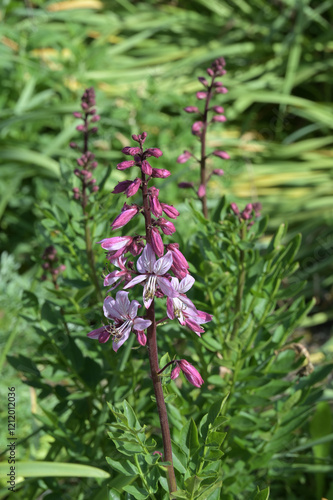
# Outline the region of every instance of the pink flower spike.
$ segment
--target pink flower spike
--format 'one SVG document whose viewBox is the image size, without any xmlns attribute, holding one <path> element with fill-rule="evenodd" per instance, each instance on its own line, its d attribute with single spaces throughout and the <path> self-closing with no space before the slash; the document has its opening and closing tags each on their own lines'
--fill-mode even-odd
<svg viewBox="0 0 333 500">
<path fill-rule="evenodd" d="M 227 121 L 226 117 L 223 115 L 215 115 L 214 117 L 213 115 L 212 122 L 223 122 Z"/>
<path fill-rule="evenodd" d="M 169 217 L 173 219 L 175 219 L 180 215 L 178 211 L 173 206 L 163 203 L 161 203 L 161 206 L 164 213 Z"/>
<path fill-rule="evenodd" d="M 118 194 L 123 192 L 127 190 L 127 189 L 132 183 L 132 181 L 126 180 L 127 181 L 122 181 L 117 184 L 112 192 L 112 194 Z"/>
<path fill-rule="evenodd" d="M 115 218 L 111 225 L 112 230 L 115 230 L 120 228 L 127 224 L 134 216 L 138 213 L 139 209 L 137 206 L 129 206 L 125 204 L 123 208 L 121 213 Z"/>
<path fill-rule="evenodd" d="M 204 185 L 202 184 L 200 184 L 197 194 L 199 198 L 200 198 L 204 197 L 206 193 L 206 189 Z"/>
<path fill-rule="evenodd" d="M 151 176 L 154 178 L 166 178 L 170 176 L 171 174 L 171 172 L 165 169 L 154 168 L 153 167 Z"/>
<path fill-rule="evenodd" d="M 148 161 L 144 160 L 141 164 L 141 169 L 143 173 L 150 176 L 152 173 L 152 168 Z"/>
<path fill-rule="evenodd" d="M 123 170 L 131 167 L 135 165 L 136 164 L 134 160 L 127 160 L 129 161 L 124 161 L 116 165 L 118 170 Z"/>
<path fill-rule="evenodd" d="M 148 148 L 145 152 L 145 157 L 148 157 L 153 156 L 157 158 L 158 158 L 163 155 L 162 151 L 158 148 Z"/>
<path fill-rule="evenodd" d="M 203 91 L 200 91 L 196 93 L 196 96 L 198 100 L 201 100 L 206 99 L 207 95 L 207 92 Z"/>
<path fill-rule="evenodd" d="M 124 147 L 122 150 L 123 153 L 127 155 L 133 156 L 140 153 L 141 151 L 140 147 Z"/>
<path fill-rule="evenodd" d="M 222 159 L 230 159 L 230 157 L 228 153 L 224 151 L 221 151 L 217 150 L 212 153 L 213 155 L 218 157 Z"/>
<path fill-rule="evenodd" d="M 137 178 L 127 187 L 126 193 L 127 197 L 130 197 L 136 194 L 139 189 L 141 185 L 141 179 Z"/>
<path fill-rule="evenodd" d="M 204 381 L 199 373 L 194 366 L 193 366 L 184 359 L 183 359 L 178 362 L 180 368 L 189 382 L 196 387 L 200 388 Z"/>
<path fill-rule="evenodd" d="M 188 106 L 184 108 L 184 111 L 188 113 L 197 113 L 199 112 L 199 108 L 195 106 Z"/>
<path fill-rule="evenodd" d="M 222 176 L 224 175 L 224 170 L 222 169 L 214 169 L 212 172 L 213 175 Z"/>
<path fill-rule="evenodd" d="M 151 245 L 153 250 L 158 257 L 162 257 L 164 253 L 164 245 L 160 234 L 158 229 L 155 227 L 152 228 L 151 239 Z"/>
<path fill-rule="evenodd" d="M 183 164 L 184 163 L 185 163 L 190 159 L 192 155 L 189 151 L 185 150 L 183 154 L 180 155 L 177 159 L 177 163 Z"/>
</svg>

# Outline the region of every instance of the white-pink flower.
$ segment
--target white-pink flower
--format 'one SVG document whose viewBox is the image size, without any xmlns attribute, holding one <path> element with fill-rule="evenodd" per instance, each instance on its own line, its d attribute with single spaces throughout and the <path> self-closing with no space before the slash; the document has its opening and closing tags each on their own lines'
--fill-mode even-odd
<svg viewBox="0 0 333 500">
<path fill-rule="evenodd" d="M 175 297 L 178 293 L 173 288 L 169 280 L 164 276 L 172 265 L 173 260 L 171 251 L 169 251 L 162 257 L 156 261 L 156 256 L 150 244 L 147 244 L 144 249 L 142 255 L 138 258 L 137 265 L 137 269 L 140 274 L 132 279 L 124 288 L 125 289 L 130 288 L 139 283 L 144 283 L 143 299 L 145 307 L 149 308 L 154 298 L 157 285 L 163 293 L 169 297 Z"/>
<path fill-rule="evenodd" d="M 131 275 L 130 271 L 126 268 L 125 263 L 126 265 L 126 259 L 124 259 L 124 256 L 120 256 L 119 258 L 110 260 L 111 263 L 120 269 L 120 271 L 116 270 L 107 275 L 104 280 L 104 286 L 112 286 L 108 291 L 112 290 L 118 286 L 120 282 L 124 280 L 128 283 L 131 279 Z"/>
<path fill-rule="evenodd" d="M 119 348 L 128 338 L 132 329 L 135 330 L 139 341 L 142 345 L 142 340 L 144 336 L 143 331 L 151 325 L 151 321 L 137 316 L 137 309 L 142 306 L 135 299 L 130 302 L 128 298 L 128 292 L 120 291 L 116 293 L 116 299 L 109 296 L 105 298 L 103 308 L 105 317 L 113 321 L 114 323 L 104 327 L 99 328 L 89 333 L 88 337 L 95 339 L 98 338 L 100 343 L 105 343 L 112 335 L 113 343 L 113 348 L 116 352 Z"/>
<path fill-rule="evenodd" d="M 167 314 L 170 319 L 177 318 L 181 325 L 186 326 L 199 335 L 205 331 L 200 325 L 212 320 L 212 316 L 210 314 L 197 310 L 193 303 L 185 294 L 190 289 L 196 280 L 188 274 L 180 281 L 176 278 L 171 278 L 171 284 L 176 293 L 176 297 L 167 297 Z"/>
</svg>

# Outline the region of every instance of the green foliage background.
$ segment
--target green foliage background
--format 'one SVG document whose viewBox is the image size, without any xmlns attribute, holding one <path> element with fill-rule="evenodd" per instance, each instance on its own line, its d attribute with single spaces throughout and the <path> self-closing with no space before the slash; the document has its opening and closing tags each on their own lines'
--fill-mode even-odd
<svg viewBox="0 0 333 500">
<path fill-rule="evenodd" d="M 81 324 L 79 345 L 82 350 L 91 348 L 83 337 L 90 326 L 100 320 L 89 283 L 83 243 L 77 235 L 80 230 L 80 215 L 67 196 L 74 184 L 72 172 L 76 156 L 67 144 L 77 137 L 72 111 L 77 110 L 83 89 L 91 85 L 96 87 L 98 110 L 102 117 L 93 148 L 99 162 L 97 181 L 106 181 L 97 201 L 108 213 L 95 213 L 94 240 L 110 235 L 109 224 L 122 203 L 107 196 L 116 182 L 126 177 L 114 168 L 131 134 L 144 130 L 149 133 L 150 145 L 160 147 L 164 154 L 158 166 L 172 170 L 172 177 L 163 184 L 163 201 L 174 203 L 183 215 L 176 223 L 181 243 L 192 242 L 199 226 L 177 185 L 180 180 L 197 180 L 196 165 L 177 165 L 176 156 L 196 143 L 190 132 L 192 117 L 183 113 L 182 108 L 195 103 L 194 93 L 201 88 L 195 77 L 202 75 L 215 57 L 225 56 L 228 73 L 223 79 L 230 92 L 221 99 L 228 121 L 224 126 L 214 125 L 209 135 L 209 146 L 230 152 L 231 161 L 213 165 L 225 169 L 225 177 L 210 183 L 210 209 L 214 211 L 223 193 L 241 205 L 258 200 L 263 204 L 263 214 L 271 216 L 268 231 L 269 236 L 285 221 L 291 228 L 284 242 L 301 232 L 303 238 L 299 253 L 300 268 L 293 276 L 295 286 L 308 279 L 303 292 L 307 299 L 316 298 L 312 316 L 302 321 L 303 328 L 316 326 L 312 340 L 315 361 L 331 361 L 333 344 L 327 338 L 332 317 L 332 145 L 332 48 L 331 31 L 333 8 L 330 1 L 293 0 L 280 2 L 200 0 L 172 2 L 156 1 L 100 1 L 78 0 L 58 2 L 6 0 L 2 3 L 0 31 L 1 104 L 0 109 L 0 158 L 1 332 L 0 364 L 4 378 L 3 398 L 17 373 L 6 361 L 6 355 L 38 356 L 41 363 L 45 362 L 43 347 L 39 343 L 42 336 L 32 325 L 45 320 L 59 333 L 61 317 L 51 317 L 49 301 L 59 307 L 68 307 L 74 333 Z M 60 296 L 40 283 L 40 259 L 44 249 L 50 243 L 57 245 L 67 269 L 63 284 L 65 295 Z M 20 359 L 18 386 L 21 436 L 38 427 L 30 409 L 34 397 L 20 381 L 27 361 Z M 21 447 L 21 459 L 53 459 L 49 444 L 50 431 L 29 441 L 29 446 Z M 121 375 L 121 383 L 114 399 L 120 401 L 128 389 Z M 44 408 L 51 420 L 55 399 L 45 398 Z M 98 269 L 104 268 L 103 255 L 96 250 Z M 62 399 L 61 381 L 65 373 L 60 373 L 56 397 Z M 297 479 L 290 479 L 288 498 L 295 499 L 291 483 Z M 45 342 L 49 353 L 53 354 L 49 337 Z M 101 426 L 109 417 L 106 412 L 101 418 Z M 94 349 L 93 357 L 101 356 L 101 350 Z M 318 492 L 324 479 L 317 478 Z M 313 435 L 319 437 L 314 420 Z M 45 300 L 41 316 L 37 311 Z M 264 249 L 269 239 L 261 239 Z M 63 211 L 71 214 L 69 223 Z M 61 345 L 61 335 L 54 342 Z"/>
</svg>

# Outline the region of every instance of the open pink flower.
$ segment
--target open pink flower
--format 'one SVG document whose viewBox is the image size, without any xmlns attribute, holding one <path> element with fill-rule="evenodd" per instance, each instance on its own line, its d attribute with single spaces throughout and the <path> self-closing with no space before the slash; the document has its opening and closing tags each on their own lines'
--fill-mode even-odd
<svg viewBox="0 0 333 500">
<path fill-rule="evenodd" d="M 180 281 L 176 278 L 171 278 L 171 284 L 176 293 L 176 296 L 167 298 L 167 314 L 170 319 L 177 318 L 180 324 L 188 327 L 199 336 L 205 331 L 200 325 L 212 320 L 212 316 L 210 314 L 197 310 L 192 301 L 184 294 L 194 285 L 195 279 L 188 274 Z"/>
<path fill-rule="evenodd" d="M 104 286 L 111 286 L 111 288 L 107 291 L 112 290 L 118 286 L 122 281 L 129 282 L 132 276 L 129 270 L 125 267 L 126 261 L 123 256 L 119 257 L 119 258 L 111 260 L 111 263 L 116 266 L 120 269 L 120 271 L 116 270 L 107 275 L 104 280 Z"/>
<path fill-rule="evenodd" d="M 113 339 L 113 348 L 116 352 L 119 348 L 128 338 L 132 329 L 136 331 L 140 344 L 143 340 L 143 331 L 151 325 L 151 321 L 138 317 L 137 316 L 137 311 L 140 306 L 139 302 L 135 300 L 129 301 L 128 296 L 128 292 L 120 291 L 116 295 L 116 300 L 109 296 L 104 301 L 104 315 L 109 319 L 113 321 L 113 324 L 96 329 L 89 333 L 87 336 L 94 339 L 98 338 L 100 343 L 104 343 L 108 341 L 111 335 Z"/>
<path fill-rule="evenodd" d="M 140 274 L 132 279 L 124 288 L 125 289 L 130 288 L 139 283 L 144 283 L 143 299 L 145 307 L 149 308 L 154 298 L 157 286 L 158 286 L 163 293 L 169 297 L 174 297 L 178 294 L 171 285 L 168 279 L 164 276 L 170 268 L 172 264 L 172 253 L 169 251 L 162 257 L 156 261 L 156 256 L 150 244 L 147 244 L 144 249 L 142 255 L 138 258 L 137 265 L 137 269 Z"/>
</svg>

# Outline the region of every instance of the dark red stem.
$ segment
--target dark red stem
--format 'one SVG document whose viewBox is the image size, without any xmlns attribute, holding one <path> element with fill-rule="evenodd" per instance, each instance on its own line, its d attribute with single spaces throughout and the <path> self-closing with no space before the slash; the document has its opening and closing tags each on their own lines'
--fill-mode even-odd
<svg viewBox="0 0 333 500">
<path fill-rule="evenodd" d="M 200 170 L 200 183 L 204 186 L 205 190 L 205 194 L 201 198 L 202 207 L 203 215 L 208 219 L 207 197 L 206 190 L 207 186 L 206 163 L 206 137 L 208 122 L 208 117 L 209 105 L 212 95 L 214 81 L 216 76 L 214 74 L 210 85 L 207 89 L 207 94 L 203 116 L 203 127 L 202 132 L 200 137 L 201 147 Z"/>
<path fill-rule="evenodd" d="M 157 407 L 160 421 L 162 436 L 164 451 L 164 460 L 172 463 L 167 469 L 167 476 L 170 493 L 177 490 L 175 474 L 173 464 L 171 438 L 166 406 L 164 398 L 162 384 L 159 375 L 158 353 L 156 333 L 156 320 L 155 316 L 154 299 L 147 311 L 146 318 L 151 321 L 151 325 L 147 330 L 147 343 L 151 374 L 156 400 Z M 151 243 L 151 226 L 152 222 L 148 196 L 148 187 L 146 177 L 144 173 L 142 173 L 143 212 L 145 217 L 146 243 Z"/>
</svg>

